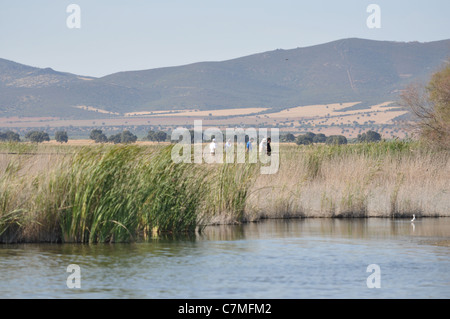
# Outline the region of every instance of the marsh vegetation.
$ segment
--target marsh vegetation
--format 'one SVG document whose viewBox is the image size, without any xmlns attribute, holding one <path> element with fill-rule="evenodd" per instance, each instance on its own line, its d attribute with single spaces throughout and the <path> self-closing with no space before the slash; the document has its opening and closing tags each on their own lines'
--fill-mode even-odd
<svg viewBox="0 0 450 319">
<path fill-rule="evenodd" d="M 280 148 L 280 167 L 276 175 L 260 175 L 259 164 L 175 164 L 171 159 L 171 145 L 92 145 L 86 146 L 13 143 L 0 143 L 0 242 L 123 242 L 145 240 L 157 234 L 201 231 L 206 225 L 238 223 L 270 218 L 333 217 L 409 217 L 414 213 L 417 217 L 434 216 L 449 216 L 450 155 L 448 151 L 427 147 L 416 142 L 389 142 L 336 145 L 308 145 L 282 144 Z"/>
</svg>

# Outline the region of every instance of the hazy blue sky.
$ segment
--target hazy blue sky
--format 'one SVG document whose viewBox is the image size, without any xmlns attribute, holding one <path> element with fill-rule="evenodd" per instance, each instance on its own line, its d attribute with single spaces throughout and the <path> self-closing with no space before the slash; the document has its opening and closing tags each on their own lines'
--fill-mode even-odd
<svg viewBox="0 0 450 319">
<path fill-rule="evenodd" d="M 307 1 L 287 0 L 122 0 L 2 0 L 0 4 L 0 57 L 36 67 L 51 67 L 57 70 L 92 76 L 101 76 L 119 71 L 144 69 L 185 64 L 202 61 L 220 61 L 279 48 L 288 49 L 313 45 L 344 38 L 355 37 L 379 40 L 408 41 L 426 42 L 450 38 L 450 0 L 417 1 L 413 0 L 311 0 Z M 370 14 L 366 12 L 367 5 L 374 3 L 381 7 L 381 29 L 369 29 L 365 23 Z M 66 11 L 67 6 L 73 3 L 81 7 L 81 29 L 69 29 L 65 23 L 69 15 Z"/>
</svg>

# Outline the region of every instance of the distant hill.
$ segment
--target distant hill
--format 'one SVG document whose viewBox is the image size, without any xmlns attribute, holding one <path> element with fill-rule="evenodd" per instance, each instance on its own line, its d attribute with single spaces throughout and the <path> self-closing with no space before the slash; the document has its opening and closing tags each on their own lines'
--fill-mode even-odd
<svg viewBox="0 0 450 319">
<path fill-rule="evenodd" d="M 83 77 L 69 73 L 57 72 L 50 68 L 43 69 L 27 66 L 0 58 L 0 116 L 68 116 L 81 118 L 86 117 L 93 117 L 94 113 L 85 111 L 72 107 L 80 105 L 93 105 L 111 110 L 120 111 L 131 103 L 139 103 L 137 90 L 103 82 L 91 77 Z"/>
<path fill-rule="evenodd" d="M 181 66 L 115 73 L 101 78 L 83 77 L 68 73 L 57 72 L 49 68 L 39 69 L 0 59 L 0 116 L 11 115 L 36 116 L 59 116 L 83 118 L 95 117 L 95 112 L 74 108 L 74 106 L 85 105 L 108 111 L 121 113 L 148 110 L 200 108 L 205 109 L 252 107 L 286 108 L 301 105 L 356 101 L 375 103 L 398 99 L 399 92 L 409 82 L 423 82 L 450 58 L 450 39 L 426 43 L 377 41 L 352 38 L 309 47 L 286 50 L 276 50 L 220 62 L 202 62 Z"/>
</svg>

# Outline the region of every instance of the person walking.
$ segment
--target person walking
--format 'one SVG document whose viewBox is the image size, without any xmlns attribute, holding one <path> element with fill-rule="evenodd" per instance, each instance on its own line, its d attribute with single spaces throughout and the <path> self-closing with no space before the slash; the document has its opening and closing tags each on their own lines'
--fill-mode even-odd
<svg viewBox="0 0 450 319">
<path fill-rule="evenodd" d="M 263 138 L 260 143 L 259 148 L 259 152 L 261 155 L 265 153 L 266 152 L 267 144 L 267 139 L 265 138 Z"/>
<path fill-rule="evenodd" d="M 225 150 L 227 154 L 229 151 L 231 151 L 232 146 L 231 141 L 231 139 L 228 139 L 225 145 Z"/>
<path fill-rule="evenodd" d="M 271 156 L 271 139 L 270 136 L 267 140 L 266 149 L 268 157 L 269 156 Z"/>
<path fill-rule="evenodd" d="M 247 152 L 249 153 L 252 149 L 252 143 L 254 140 L 252 137 L 247 143 L 246 148 L 246 152 Z"/>
<path fill-rule="evenodd" d="M 212 143 L 211 141 L 209 148 L 210 146 L 210 152 L 211 156 L 215 156 L 217 146 L 216 141 L 215 139 L 212 139 Z"/>
</svg>

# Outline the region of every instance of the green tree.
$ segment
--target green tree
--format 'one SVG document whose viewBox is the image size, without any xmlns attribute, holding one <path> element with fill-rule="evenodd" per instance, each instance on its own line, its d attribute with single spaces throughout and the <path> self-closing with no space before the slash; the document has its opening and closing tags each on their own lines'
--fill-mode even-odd
<svg viewBox="0 0 450 319">
<path fill-rule="evenodd" d="M 114 143 L 115 144 L 121 143 L 121 141 L 122 133 L 119 133 L 112 135 L 108 137 L 107 141 L 110 142 Z"/>
<path fill-rule="evenodd" d="M 433 74 L 428 84 L 425 88 L 415 85 L 409 86 L 402 95 L 403 103 L 411 109 L 416 118 L 416 123 L 415 128 L 420 137 L 425 141 L 430 144 L 438 145 L 445 148 L 450 148 L 450 64 L 448 64 L 439 71 Z"/>
<path fill-rule="evenodd" d="M 29 131 L 24 137 L 34 143 L 40 143 L 46 141 L 50 141 L 50 139 L 48 133 L 41 131 Z"/>
<path fill-rule="evenodd" d="M 312 141 L 314 138 L 316 134 L 311 132 L 307 132 L 306 134 L 305 132 L 305 136 Z"/>
<path fill-rule="evenodd" d="M 102 130 L 95 129 L 91 131 L 90 135 L 90 139 L 94 140 L 97 143 L 104 143 L 108 141 L 108 139 L 105 134 L 103 134 Z"/>
<path fill-rule="evenodd" d="M 148 140 L 151 141 L 161 142 L 166 140 L 168 135 L 167 134 L 166 132 L 160 131 L 157 132 L 153 131 L 149 131 L 147 137 Z"/>
<path fill-rule="evenodd" d="M 292 133 L 288 133 L 284 136 L 284 140 L 287 142 L 294 142 L 296 138 L 295 137 Z"/>
<path fill-rule="evenodd" d="M 312 138 L 314 139 L 312 139 L 314 143 L 324 143 L 326 142 L 326 138 L 327 138 L 325 134 L 321 133 L 317 134 Z"/>
<path fill-rule="evenodd" d="M 358 133 L 357 140 L 359 142 L 377 142 L 381 140 L 381 135 L 374 131 L 370 130 L 365 133 L 359 134 Z"/>
<path fill-rule="evenodd" d="M 137 140 L 137 136 L 131 133 L 130 131 L 126 130 L 122 132 L 121 137 L 121 143 L 135 143 Z"/>
<path fill-rule="evenodd" d="M 155 138 L 156 132 L 152 130 L 150 130 L 147 135 L 147 140 L 150 141 L 156 141 L 156 136 Z"/>
<path fill-rule="evenodd" d="M 162 131 L 158 131 L 156 134 L 156 141 L 161 142 L 166 140 L 167 138 L 167 133 L 166 133 Z"/>
<path fill-rule="evenodd" d="M 339 135 L 332 135 L 328 137 L 327 138 L 325 142 L 325 143 L 329 145 L 338 145 L 347 144 L 347 140 L 345 136 Z"/>
<path fill-rule="evenodd" d="M 20 136 L 19 134 L 9 130 L 4 133 L 0 132 L 0 141 L 18 142 L 20 142 Z"/>
<path fill-rule="evenodd" d="M 58 142 L 63 143 L 67 143 L 68 141 L 68 136 L 66 131 L 58 131 L 56 132 L 55 133 L 55 140 Z"/>
<path fill-rule="evenodd" d="M 301 145 L 309 145 L 313 143 L 313 139 L 310 135 L 304 134 L 302 135 L 297 136 L 296 140 L 296 144 Z"/>
</svg>

